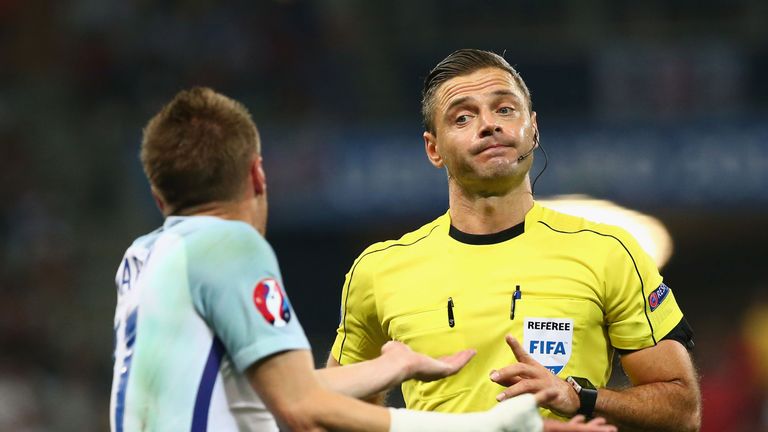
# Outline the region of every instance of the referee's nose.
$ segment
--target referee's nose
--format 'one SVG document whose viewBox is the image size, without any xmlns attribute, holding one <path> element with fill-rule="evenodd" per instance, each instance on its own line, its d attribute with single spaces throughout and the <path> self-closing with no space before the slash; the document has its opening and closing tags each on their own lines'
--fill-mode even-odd
<svg viewBox="0 0 768 432">
<path fill-rule="evenodd" d="M 502 133 L 502 127 L 497 123 L 495 117 L 490 113 L 486 112 L 482 112 L 478 114 L 478 120 L 480 125 L 479 132 L 479 137 L 483 138 L 491 136 L 495 133 Z"/>
</svg>

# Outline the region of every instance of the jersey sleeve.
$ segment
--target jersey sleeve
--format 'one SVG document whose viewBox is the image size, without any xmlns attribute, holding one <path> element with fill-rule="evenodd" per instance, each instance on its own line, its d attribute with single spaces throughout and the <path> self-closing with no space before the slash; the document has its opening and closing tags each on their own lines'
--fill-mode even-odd
<svg viewBox="0 0 768 432">
<path fill-rule="evenodd" d="M 636 350 L 655 345 L 679 323 L 683 316 L 672 292 L 665 284 L 652 258 L 642 249 L 634 238 L 624 230 L 616 228 L 612 236 L 616 241 L 609 251 L 605 269 L 606 317 L 611 344 L 616 348 L 624 350 Z"/>
<path fill-rule="evenodd" d="M 381 346 L 389 340 L 381 328 L 378 318 L 374 287 L 374 281 L 373 266 L 366 259 L 365 252 L 353 265 L 351 270 L 347 273 L 342 291 L 341 308 L 341 318 L 336 337 L 331 352 L 332 356 L 342 365 L 359 362 L 379 357 Z"/>
<path fill-rule="evenodd" d="M 243 229 L 220 232 L 215 246 L 192 252 L 189 260 L 191 264 L 190 277 L 191 294 L 196 308 L 224 345 L 238 371 L 242 372 L 258 360 L 275 353 L 288 350 L 309 349 L 309 344 L 302 328 L 291 306 L 284 288 L 277 260 L 271 247 L 256 231 Z"/>
</svg>

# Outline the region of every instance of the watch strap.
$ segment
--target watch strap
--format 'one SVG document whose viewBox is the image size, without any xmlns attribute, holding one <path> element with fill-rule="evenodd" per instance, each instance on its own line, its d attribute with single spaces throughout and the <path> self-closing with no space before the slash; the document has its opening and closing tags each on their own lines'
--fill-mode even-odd
<svg viewBox="0 0 768 432">
<path fill-rule="evenodd" d="M 587 379 L 582 377 L 569 376 L 565 379 L 573 388 L 576 393 L 577 393 L 580 403 L 577 413 L 589 418 L 593 416 L 597 398 L 597 390 L 591 382 Z"/>
<path fill-rule="evenodd" d="M 581 414 L 588 418 L 592 418 L 596 403 L 598 390 L 594 389 L 582 388 L 578 394 L 580 402 L 580 406 L 576 414 Z"/>
</svg>

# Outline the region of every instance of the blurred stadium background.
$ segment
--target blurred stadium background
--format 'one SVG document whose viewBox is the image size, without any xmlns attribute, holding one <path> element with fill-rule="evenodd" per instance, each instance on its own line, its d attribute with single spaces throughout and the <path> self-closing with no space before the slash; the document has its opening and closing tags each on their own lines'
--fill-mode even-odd
<svg viewBox="0 0 768 432">
<path fill-rule="evenodd" d="M 431 168 L 423 154 L 419 109 L 421 82 L 431 67 L 455 48 L 474 47 L 503 52 L 531 87 L 549 167 L 537 184 L 537 197 L 582 193 L 657 217 L 670 233 L 674 250 L 663 272 L 697 333 L 696 361 L 700 367 L 705 397 L 705 430 L 768 431 L 768 252 L 768 3 L 763 0 L 651 1 L 606 0 L 444 1 L 193 1 L 0 0 L 0 431 L 93 431 L 106 429 L 112 354 L 113 279 L 120 256 L 131 240 L 160 224 L 136 155 L 144 123 L 180 88 L 205 84 L 246 103 L 262 131 L 271 202 L 268 236 L 280 258 L 286 284 L 320 362 L 330 347 L 337 323 L 341 284 L 354 258 L 371 242 L 395 237 L 432 219 L 448 206 L 444 174 Z M 536 172 L 544 159 L 537 153 Z"/>
</svg>

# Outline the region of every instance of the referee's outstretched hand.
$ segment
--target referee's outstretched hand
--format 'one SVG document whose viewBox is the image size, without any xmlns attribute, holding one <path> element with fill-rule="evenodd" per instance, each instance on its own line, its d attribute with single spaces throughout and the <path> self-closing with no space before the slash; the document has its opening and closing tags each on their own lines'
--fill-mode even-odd
<svg viewBox="0 0 768 432">
<path fill-rule="evenodd" d="M 497 400 L 501 401 L 525 393 L 537 393 L 547 389 L 554 389 L 556 393 L 555 397 L 541 403 L 540 405 L 566 417 L 570 417 L 576 414 L 580 404 L 577 394 L 569 384 L 552 373 L 527 353 L 516 339 L 510 335 L 506 335 L 506 340 L 518 362 L 491 372 L 490 376 L 491 380 L 507 388 L 497 395 Z"/>
<path fill-rule="evenodd" d="M 414 351 L 405 344 L 397 341 L 389 341 L 381 349 L 382 355 L 390 358 L 396 362 L 401 362 L 404 375 L 401 380 L 414 379 L 426 382 L 433 381 L 447 377 L 456 373 L 468 363 L 477 352 L 474 350 L 463 350 L 448 356 L 438 358 L 434 358 Z"/>
<path fill-rule="evenodd" d="M 612 425 L 607 424 L 605 419 L 598 417 L 587 422 L 584 416 L 580 415 L 576 415 L 568 423 L 555 420 L 544 420 L 543 428 L 543 432 L 617 432 L 617 427 Z"/>
</svg>

